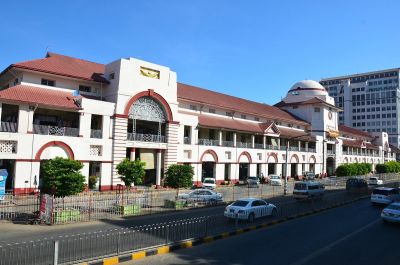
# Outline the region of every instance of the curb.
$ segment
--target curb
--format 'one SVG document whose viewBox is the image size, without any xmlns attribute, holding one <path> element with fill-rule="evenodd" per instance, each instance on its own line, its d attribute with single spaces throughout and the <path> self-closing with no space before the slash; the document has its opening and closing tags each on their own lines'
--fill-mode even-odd
<svg viewBox="0 0 400 265">
<path fill-rule="evenodd" d="M 130 253 L 104 258 L 100 260 L 80 263 L 77 264 L 82 265 L 111 265 L 118 264 L 123 262 L 142 259 L 146 257 L 165 254 L 179 250 L 184 249 L 190 248 L 202 244 L 207 244 L 217 240 L 223 239 L 248 232 L 269 227 L 278 224 L 291 220 L 300 218 L 325 211 L 342 206 L 350 204 L 369 197 L 370 196 L 365 196 L 345 202 L 339 203 L 325 207 L 302 213 L 296 214 L 291 216 L 285 217 L 265 223 L 259 224 L 229 232 L 224 232 L 217 235 L 198 238 L 190 240 L 185 240 L 178 243 L 174 243 L 145 250 L 139 251 L 134 251 Z"/>
</svg>

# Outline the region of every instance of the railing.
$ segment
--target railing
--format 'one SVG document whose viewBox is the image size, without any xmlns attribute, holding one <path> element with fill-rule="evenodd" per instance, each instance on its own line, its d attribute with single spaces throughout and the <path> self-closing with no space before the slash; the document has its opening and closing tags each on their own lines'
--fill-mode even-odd
<svg viewBox="0 0 400 265">
<path fill-rule="evenodd" d="M 289 150 L 292 151 L 299 151 L 299 147 L 297 146 L 289 146 Z"/>
<path fill-rule="evenodd" d="M 302 152 L 307 152 L 307 149 L 303 147 L 301 147 L 300 150 Z"/>
<path fill-rule="evenodd" d="M 127 138 L 128 140 L 132 141 L 151 142 L 158 142 L 165 143 L 166 141 L 166 137 L 162 135 L 147 134 L 135 133 L 128 133 Z"/>
<path fill-rule="evenodd" d="M 259 149 L 264 149 L 264 145 L 259 143 L 255 143 L 254 146 L 254 148 Z"/>
<path fill-rule="evenodd" d="M 315 153 L 316 151 L 316 149 L 314 148 L 308 148 L 308 152 L 310 152 Z"/>
<path fill-rule="evenodd" d="M 266 149 L 271 150 L 279 150 L 279 146 L 275 145 L 266 145 Z"/>
<path fill-rule="evenodd" d="M 279 147 L 279 150 L 286 150 L 286 146 L 282 145 Z"/>
<path fill-rule="evenodd" d="M 91 136 L 89 137 L 93 138 L 97 138 L 101 139 L 102 137 L 102 130 L 100 129 L 91 129 Z"/>
<path fill-rule="evenodd" d="M 76 137 L 79 136 L 79 128 L 64 127 L 52 126 L 42 125 L 38 125 L 34 124 L 33 127 L 33 132 L 36 134 L 46 135 L 65 136 L 72 136 Z"/>
<path fill-rule="evenodd" d="M 227 141 L 223 140 L 222 142 L 222 146 L 229 147 L 233 147 L 234 146 L 234 142 L 232 141 Z"/>
<path fill-rule="evenodd" d="M 329 150 L 328 148 L 327 153 L 329 155 L 334 155 L 335 153 L 335 151 L 333 150 Z"/>
<path fill-rule="evenodd" d="M 199 139 L 198 142 L 199 145 L 212 146 L 218 146 L 219 144 L 219 140 L 209 139 Z"/>
<path fill-rule="evenodd" d="M 184 144 L 191 144 L 191 140 L 190 137 L 184 137 Z"/>
<path fill-rule="evenodd" d="M 0 131 L 5 132 L 17 132 L 18 127 L 17 124 L 18 123 L 10 122 L 2 122 L 4 121 L 1 122 Z"/>
<path fill-rule="evenodd" d="M 252 143 L 250 142 L 237 142 L 237 147 L 240 148 L 252 148 Z"/>
</svg>

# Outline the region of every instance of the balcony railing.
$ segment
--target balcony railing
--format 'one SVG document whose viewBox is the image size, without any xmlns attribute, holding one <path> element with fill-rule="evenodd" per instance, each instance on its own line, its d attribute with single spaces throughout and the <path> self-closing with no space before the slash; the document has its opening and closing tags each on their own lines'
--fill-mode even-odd
<svg viewBox="0 0 400 265">
<path fill-rule="evenodd" d="M 38 125 L 34 124 L 33 126 L 33 130 L 34 134 L 48 135 L 63 136 L 72 136 L 76 137 L 79 136 L 79 128 L 63 127 L 54 126 L 42 125 Z"/>
<path fill-rule="evenodd" d="M 102 137 L 102 130 L 100 129 L 91 129 L 91 136 L 89 137 L 93 138 L 97 138 L 101 139 Z"/>
<path fill-rule="evenodd" d="M 275 145 L 266 145 L 266 149 L 271 150 L 279 150 L 279 146 Z"/>
<path fill-rule="evenodd" d="M 254 148 L 259 149 L 264 149 L 264 145 L 261 143 L 255 143 L 254 146 Z"/>
<path fill-rule="evenodd" d="M 299 147 L 297 146 L 290 146 L 289 149 L 291 151 L 299 151 Z"/>
<path fill-rule="evenodd" d="M 237 147 L 240 148 L 252 148 L 252 143 L 250 142 L 237 142 Z"/>
<path fill-rule="evenodd" d="M 316 149 L 314 148 L 308 148 L 308 152 L 310 152 L 315 153 L 316 151 Z"/>
<path fill-rule="evenodd" d="M 218 146 L 219 144 L 219 140 L 207 139 L 199 139 L 198 141 L 199 145 L 214 146 Z"/>
<path fill-rule="evenodd" d="M 279 150 L 286 150 L 286 146 L 281 145 L 279 148 Z"/>
<path fill-rule="evenodd" d="M 233 147 L 234 146 L 234 142 L 232 141 L 227 141 L 223 140 L 222 142 L 222 146 L 229 147 Z"/>
<path fill-rule="evenodd" d="M 184 144 L 191 144 L 191 140 L 190 137 L 184 137 Z"/>
<path fill-rule="evenodd" d="M 335 153 L 335 151 L 333 150 L 329 150 L 328 148 L 327 153 L 329 155 L 334 155 Z"/>
<path fill-rule="evenodd" d="M 2 122 L 4 121 L 1 122 L 0 131 L 5 132 L 17 132 L 17 127 L 18 129 L 17 123 L 11 122 Z"/>
<path fill-rule="evenodd" d="M 150 142 L 154 142 L 165 143 L 166 141 L 166 137 L 162 135 L 147 134 L 135 133 L 128 133 L 127 138 L 127 139 L 131 141 Z"/>
<path fill-rule="evenodd" d="M 307 149 L 305 147 L 301 147 L 300 150 L 302 152 L 307 152 Z"/>
</svg>

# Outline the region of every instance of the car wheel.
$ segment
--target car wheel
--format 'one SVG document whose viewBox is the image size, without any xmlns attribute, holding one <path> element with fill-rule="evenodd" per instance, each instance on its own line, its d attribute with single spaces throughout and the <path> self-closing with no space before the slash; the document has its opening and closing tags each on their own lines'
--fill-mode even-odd
<svg viewBox="0 0 400 265">
<path fill-rule="evenodd" d="M 277 215 L 277 210 L 278 209 L 274 208 L 271 213 L 272 218 L 273 217 L 276 217 Z"/>
<path fill-rule="evenodd" d="M 250 213 L 248 217 L 248 221 L 251 223 L 254 222 L 255 217 L 254 213 Z"/>
</svg>

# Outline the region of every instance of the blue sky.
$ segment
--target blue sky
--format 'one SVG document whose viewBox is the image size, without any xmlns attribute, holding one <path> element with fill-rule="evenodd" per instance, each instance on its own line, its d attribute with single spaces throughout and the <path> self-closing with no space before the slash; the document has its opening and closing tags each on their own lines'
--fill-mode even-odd
<svg viewBox="0 0 400 265">
<path fill-rule="evenodd" d="M 5 1 L 2 5 L 2 11 L 0 46 L 0 68 L 4 69 L 11 63 L 44 57 L 46 50 L 102 63 L 110 62 L 121 57 L 133 57 L 168 66 L 178 74 L 178 81 L 269 104 L 277 103 L 294 82 L 304 79 L 313 79 L 387 68 L 400 67 L 399 45 L 400 41 L 399 26 L 400 1 L 348 1 L 318 1 L 208 0 L 94 1 L 70 0 L 66 1 Z"/>
</svg>

